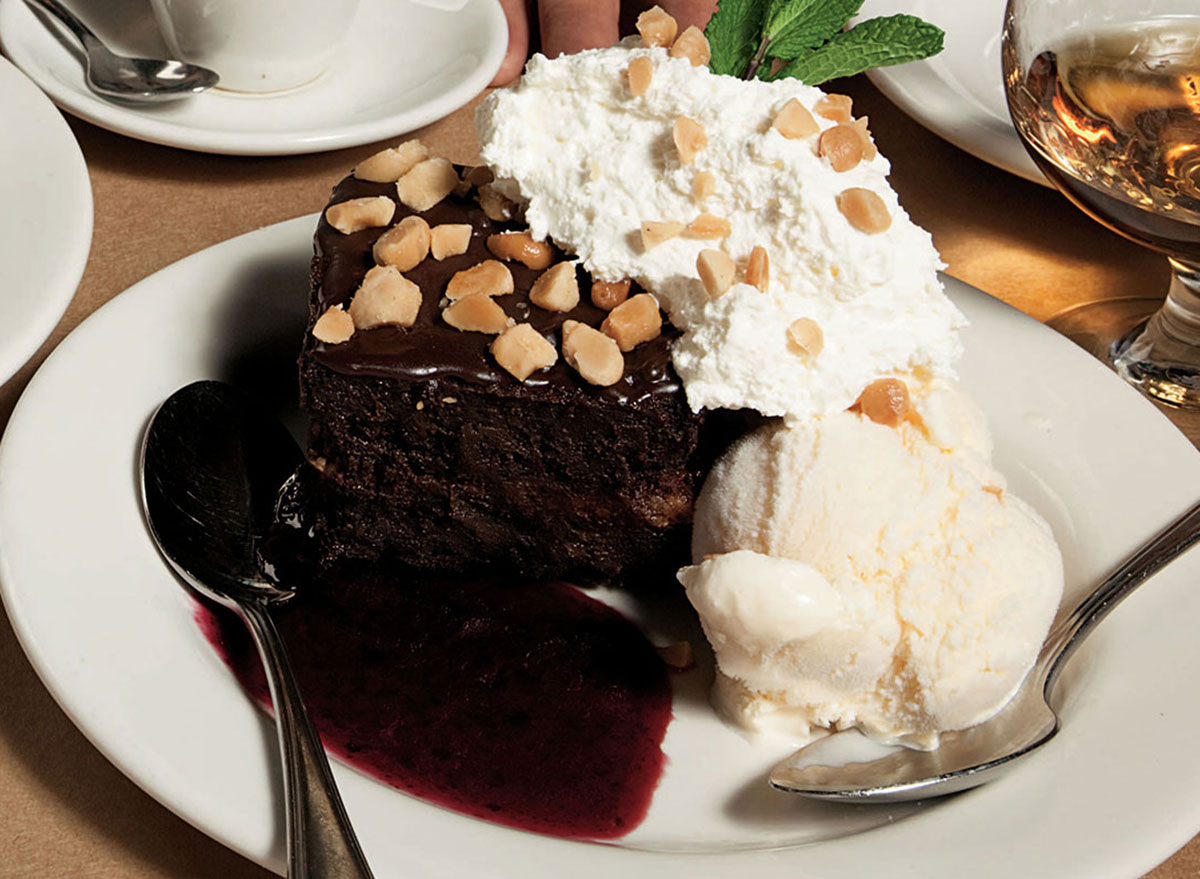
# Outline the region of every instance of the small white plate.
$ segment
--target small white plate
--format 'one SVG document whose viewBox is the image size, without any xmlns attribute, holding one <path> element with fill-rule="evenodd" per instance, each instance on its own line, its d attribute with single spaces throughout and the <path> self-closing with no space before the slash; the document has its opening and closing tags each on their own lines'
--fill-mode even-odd
<svg viewBox="0 0 1200 879">
<path fill-rule="evenodd" d="M 215 89 L 190 99 L 154 105 L 116 103 L 95 96 L 85 85 L 81 53 L 76 42 L 57 25 L 52 28 L 22 0 L 0 0 L 0 42 L 5 53 L 63 109 L 106 129 L 151 142 L 206 152 L 245 155 L 277 155 L 318 152 L 373 142 L 419 128 L 458 109 L 485 88 L 500 65 L 507 43 L 507 28 L 501 8 L 494 0 L 468 0 L 459 11 L 445 11 L 403 0 L 363 0 L 344 44 L 328 72 L 309 85 L 284 93 L 262 97 Z M 116 0 L 102 4 L 74 2 L 83 19 L 118 53 L 163 58 L 167 53 L 146 2 Z"/>
<path fill-rule="evenodd" d="M 89 176 L 80 148 L 61 114 L 37 87 L 7 60 L 0 58 L 0 177 L 0 323 L 0 384 L 7 380 L 32 356 L 58 323 L 76 291 L 89 255 L 93 223 L 93 205 Z"/>
<path fill-rule="evenodd" d="M 899 13 L 915 14 L 945 30 L 945 49 L 938 55 L 922 61 L 874 69 L 866 75 L 901 110 L 934 133 L 963 150 L 999 168 L 1041 185 L 1050 185 L 1028 155 L 1010 121 L 1003 84 L 1000 46 L 1005 0 L 866 0 L 858 16 L 862 19 Z"/>
<path fill-rule="evenodd" d="M 282 870 L 274 739 L 270 723 L 251 703 L 193 621 L 194 606 L 155 552 L 140 515 L 136 474 L 140 437 L 154 408 L 175 389 L 200 377 L 234 379 L 274 406 L 294 397 L 296 350 L 304 327 L 313 215 L 255 231 L 184 259 L 139 283 L 90 316 L 45 362 L 22 397 L 0 445 L 0 591 L 16 633 L 42 679 L 68 715 L 112 762 L 163 804 L 230 847 L 275 870 Z M 1196 760 L 1195 731 L 1200 725 L 1200 657 L 1194 634 L 1200 627 L 1200 552 L 1191 552 L 1130 598 L 1085 646 L 1063 682 L 1065 731 L 1004 778 L 975 791 L 926 807 L 832 806 L 779 794 L 767 788 L 763 773 L 789 746 L 775 738 L 750 742 L 717 721 L 704 701 L 705 672 L 678 675 L 673 717 L 664 744 L 668 764 L 645 823 L 608 846 L 571 842 L 506 829 L 424 804 L 338 764 L 334 771 L 377 876 L 650 879 L 682 875 L 713 879 L 841 879 L 849 874 L 910 879 L 1110 877 L 1132 879 L 1165 858 L 1200 828 L 1200 760 Z M 1064 548 L 1069 596 L 1078 597 L 1107 567 L 1200 496 L 1200 455 L 1155 408 L 1067 340 L 978 291 L 948 279 L 947 288 L 972 320 L 962 378 L 993 420 L 1001 465 L 1014 489 L 1045 512 Z M 659 636 L 694 631 L 694 621 L 681 618 L 656 631 Z"/>
</svg>

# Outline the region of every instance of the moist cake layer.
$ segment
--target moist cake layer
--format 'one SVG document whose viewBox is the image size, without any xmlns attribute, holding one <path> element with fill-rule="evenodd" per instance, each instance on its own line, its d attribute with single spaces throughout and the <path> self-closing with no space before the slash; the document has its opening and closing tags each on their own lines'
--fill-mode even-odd
<svg viewBox="0 0 1200 879">
<path fill-rule="evenodd" d="M 421 288 L 422 302 L 413 326 L 360 329 L 347 341 L 331 345 L 307 334 L 301 357 L 302 401 L 311 418 L 310 454 L 321 473 L 314 488 L 316 526 L 326 559 L 391 557 L 420 569 L 447 572 L 515 572 L 534 577 L 613 577 L 670 570 L 686 559 L 692 505 L 703 468 L 698 451 L 701 419 L 689 410 L 669 359 L 673 328 L 625 353 L 622 379 L 606 388 L 588 383 L 563 359 L 520 382 L 500 366 L 488 351 L 495 335 L 453 329 L 441 316 L 445 286 L 456 273 L 494 257 L 485 244 L 490 234 L 523 229 L 519 223 L 489 220 L 474 193 L 453 194 L 419 215 L 431 226 L 468 223 L 473 228 L 466 252 L 440 261 L 429 257 L 403 275 Z M 343 234 L 322 218 L 315 233 L 310 327 L 329 306 L 346 305 L 375 261 L 371 249 L 386 227 Z M 515 293 L 494 298 L 512 319 L 530 324 L 559 350 L 562 323 L 571 319 L 597 328 L 608 313 L 589 302 L 590 279 L 579 269 L 581 303 L 565 313 L 546 310 L 529 302 L 529 290 L 541 272 L 509 260 Z M 398 201 L 394 185 L 346 178 L 334 190 L 330 204 L 382 194 L 397 203 L 392 225 L 415 213 Z M 554 248 L 554 263 L 565 256 Z"/>
</svg>

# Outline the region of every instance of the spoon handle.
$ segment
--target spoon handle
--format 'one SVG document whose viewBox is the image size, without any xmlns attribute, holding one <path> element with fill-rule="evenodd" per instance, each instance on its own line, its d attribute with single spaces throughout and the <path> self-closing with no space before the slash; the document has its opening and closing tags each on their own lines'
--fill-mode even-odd
<svg viewBox="0 0 1200 879">
<path fill-rule="evenodd" d="M 1075 650 L 1097 625 L 1124 599 L 1148 578 L 1193 545 L 1200 537 L 1200 502 L 1190 508 L 1158 535 L 1136 551 L 1116 570 L 1092 592 L 1083 599 L 1049 634 L 1039 657 L 1037 671 L 1044 679 L 1043 692 L 1048 697 L 1062 669 Z"/>
<path fill-rule="evenodd" d="M 372 875 L 347 817 L 322 746 L 305 709 L 282 640 L 263 602 L 243 602 L 238 607 L 239 613 L 251 631 L 262 659 L 274 707 L 283 763 L 287 826 L 288 878 L 293 879 L 371 879 Z"/>
<path fill-rule="evenodd" d="M 70 11 L 56 0 L 24 0 L 28 5 L 37 7 L 51 14 L 66 26 L 87 49 L 94 42 L 99 42 L 98 38 L 92 30 Z"/>
</svg>

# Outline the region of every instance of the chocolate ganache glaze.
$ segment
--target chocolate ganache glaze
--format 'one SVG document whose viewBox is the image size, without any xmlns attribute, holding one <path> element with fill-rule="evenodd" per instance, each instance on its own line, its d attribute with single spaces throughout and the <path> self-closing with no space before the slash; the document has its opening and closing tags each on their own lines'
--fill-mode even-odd
<svg viewBox="0 0 1200 879">
<path fill-rule="evenodd" d="M 494 336 L 475 332 L 462 332 L 446 324 L 441 317 L 443 291 L 455 273 L 494 257 L 485 244 L 491 233 L 526 229 L 521 223 L 492 221 L 484 214 L 473 192 L 463 195 L 451 194 L 431 209 L 419 213 L 431 227 L 446 223 L 471 225 L 472 232 L 467 252 L 438 261 L 431 256 L 403 275 L 420 287 L 424 299 L 414 326 L 407 328 L 385 326 L 358 332 L 346 343 L 326 344 L 307 336 L 315 361 L 341 373 L 367 375 L 410 381 L 449 377 L 479 385 L 492 385 L 497 393 L 519 393 L 523 384 L 497 365 L 488 350 Z M 624 375 L 610 387 L 591 386 L 560 358 L 553 366 L 533 373 L 523 383 L 525 387 L 546 386 L 558 391 L 567 400 L 576 395 L 598 396 L 619 404 L 634 404 L 653 395 L 677 393 L 682 386 L 670 363 L 670 343 L 680 333 L 665 322 L 662 335 L 626 353 Z M 375 265 L 371 247 L 387 227 L 372 228 L 347 235 L 336 230 L 322 216 L 315 235 L 314 277 L 321 282 L 315 294 L 317 315 L 330 306 L 349 302 L 368 270 Z M 568 312 L 552 312 L 529 303 L 528 291 L 541 272 L 514 261 L 506 263 L 513 277 L 515 293 L 495 299 L 515 321 L 530 323 L 560 350 L 560 327 L 565 320 L 576 320 L 598 328 L 608 313 L 590 304 L 590 276 L 577 267 L 581 296 L 579 305 Z M 334 188 L 329 204 L 367 196 L 388 196 L 397 204 L 393 225 L 414 212 L 399 202 L 394 184 L 366 182 L 349 175 Z M 567 258 L 554 247 L 554 263 Z"/>
</svg>

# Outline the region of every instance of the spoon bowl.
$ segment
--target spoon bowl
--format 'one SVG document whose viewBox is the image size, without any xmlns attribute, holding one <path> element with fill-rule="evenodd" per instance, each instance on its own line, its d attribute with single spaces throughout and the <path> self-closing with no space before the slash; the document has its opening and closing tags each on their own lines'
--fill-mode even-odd
<svg viewBox="0 0 1200 879">
<path fill-rule="evenodd" d="M 176 60 L 140 58 L 119 55 L 110 50 L 89 27 L 56 0 L 26 0 L 27 5 L 50 14 L 61 22 L 81 42 L 85 55 L 85 80 L 91 90 L 102 97 L 135 102 L 160 102 L 189 97 L 215 86 L 219 80 L 218 75 L 210 69 Z"/>
<path fill-rule="evenodd" d="M 292 597 L 292 591 L 276 581 L 260 550 L 273 524 L 280 490 L 304 459 L 287 430 L 239 390 L 221 382 L 202 381 L 188 385 L 169 397 L 152 417 L 144 439 L 141 462 L 143 508 L 153 539 L 170 566 L 194 589 L 237 613 L 252 633 L 266 673 L 275 715 L 284 770 L 289 877 L 338 877 L 342 879 L 369 879 L 371 874 L 344 809 L 322 747 L 308 717 L 281 639 L 268 608 Z"/>
<path fill-rule="evenodd" d="M 1052 629 L 1035 663 L 1016 694 L 1000 712 L 977 726 L 941 734 L 938 747 L 927 752 L 896 746 L 882 756 L 864 760 L 826 760 L 824 739 L 814 742 L 775 765 L 767 779 L 775 789 L 823 800 L 896 802 L 942 796 L 974 787 L 994 778 L 1053 738 L 1060 728 L 1060 720 L 1049 703 L 1060 672 L 1081 643 L 1112 609 L 1146 580 L 1200 539 L 1200 503 L 1197 503 L 1129 557 Z M 841 735 L 861 735 L 852 730 Z"/>
</svg>

